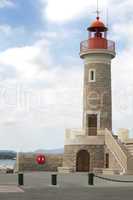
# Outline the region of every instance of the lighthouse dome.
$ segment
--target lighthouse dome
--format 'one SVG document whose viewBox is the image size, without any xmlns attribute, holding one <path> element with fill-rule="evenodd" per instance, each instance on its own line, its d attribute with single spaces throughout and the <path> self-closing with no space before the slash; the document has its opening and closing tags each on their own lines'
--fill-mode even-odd
<svg viewBox="0 0 133 200">
<path fill-rule="evenodd" d="M 99 17 L 97 17 L 95 21 L 93 21 L 91 25 L 87 30 L 92 31 L 90 32 L 95 32 L 97 30 L 101 32 L 104 32 L 108 30 L 104 23 L 101 21 Z"/>
</svg>

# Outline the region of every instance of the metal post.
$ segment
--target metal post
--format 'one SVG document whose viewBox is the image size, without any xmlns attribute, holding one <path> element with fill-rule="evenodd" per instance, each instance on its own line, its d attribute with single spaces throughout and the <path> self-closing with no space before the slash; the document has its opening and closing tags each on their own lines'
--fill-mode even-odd
<svg viewBox="0 0 133 200">
<path fill-rule="evenodd" d="M 20 186 L 24 185 L 24 177 L 23 173 L 19 173 L 18 176 L 18 185 Z"/>
<path fill-rule="evenodd" d="M 94 173 L 89 173 L 88 176 L 88 185 L 94 185 Z"/>
<path fill-rule="evenodd" d="M 53 186 L 57 185 L 57 174 L 52 174 L 51 177 L 51 185 L 55 185 Z"/>
</svg>

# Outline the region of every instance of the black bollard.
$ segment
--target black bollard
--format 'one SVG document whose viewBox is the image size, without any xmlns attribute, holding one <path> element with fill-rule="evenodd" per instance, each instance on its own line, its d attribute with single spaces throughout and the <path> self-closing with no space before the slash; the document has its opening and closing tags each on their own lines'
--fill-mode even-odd
<svg viewBox="0 0 133 200">
<path fill-rule="evenodd" d="M 94 185 L 94 173 L 89 173 L 88 176 L 88 185 Z"/>
<path fill-rule="evenodd" d="M 52 174 L 51 177 L 51 185 L 56 186 L 57 184 L 57 174 Z"/>
<path fill-rule="evenodd" d="M 18 185 L 20 186 L 24 185 L 24 177 L 23 173 L 19 173 L 18 176 Z"/>
</svg>

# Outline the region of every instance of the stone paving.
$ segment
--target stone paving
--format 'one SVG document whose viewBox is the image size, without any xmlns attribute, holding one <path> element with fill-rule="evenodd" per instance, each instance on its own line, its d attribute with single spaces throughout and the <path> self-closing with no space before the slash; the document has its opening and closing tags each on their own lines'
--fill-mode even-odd
<svg viewBox="0 0 133 200">
<path fill-rule="evenodd" d="M 0 193 L 20 193 L 24 192 L 24 190 L 17 186 L 7 185 L 4 186 L 3 184 L 1 187 L 0 185 Z"/>
<path fill-rule="evenodd" d="M 132 200 L 133 198 L 133 183 L 117 183 L 105 181 L 101 181 L 100 179 L 96 178 L 95 181 L 95 185 L 93 186 L 88 186 L 88 179 L 87 174 L 72 174 L 58 175 L 58 186 L 53 188 L 50 184 L 51 173 L 38 173 L 32 172 L 34 173 L 25 173 L 24 183 L 25 181 L 25 183 L 23 187 L 17 187 L 17 175 L 1 175 L 0 173 L 0 200 L 56 200 L 94 200 Z M 133 176 L 111 176 L 110 178 L 116 179 L 127 180 L 133 180 Z M 7 180 L 7 185 L 3 186 L 2 183 L 6 183 Z M 8 181 L 9 178 L 9 183 Z"/>
</svg>

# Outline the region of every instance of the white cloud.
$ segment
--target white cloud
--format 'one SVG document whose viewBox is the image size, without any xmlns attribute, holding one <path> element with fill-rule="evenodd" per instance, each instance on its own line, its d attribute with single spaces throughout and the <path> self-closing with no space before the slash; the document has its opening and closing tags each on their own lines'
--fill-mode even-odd
<svg viewBox="0 0 133 200">
<path fill-rule="evenodd" d="M 60 64 L 59 58 L 63 56 L 61 51 L 57 61 L 52 59 L 50 52 L 55 46 L 48 41 L 52 42 L 58 40 L 58 45 L 60 45 L 60 38 L 64 41 L 63 45 L 65 46 L 72 33 L 71 31 L 63 30 L 64 26 L 62 25 L 62 30 L 57 32 L 46 31 L 40 35 L 41 38 L 45 38 L 49 41 L 43 40 L 35 42 L 31 45 L 23 46 L 18 46 L 6 49 L 6 50 L 0 53 L 0 73 L 1 77 L 0 88 L 0 135 L 6 142 L 1 141 L 0 146 L 2 147 L 6 146 L 20 149 L 19 139 L 21 139 L 21 147 L 31 149 L 33 148 L 56 147 L 56 145 L 63 146 L 63 136 L 65 128 L 74 127 L 76 128 L 81 127 L 82 119 L 82 90 L 83 66 L 79 63 L 78 58 L 71 58 L 71 50 L 66 49 L 66 58 L 64 64 Z M 133 115 L 132 109 L 133 83 L 132 76 L 133 72 L 132 61 L 133 49 L 131 41 L 133 32 L 131 18 L 125 18 L 130 15 L 133 7 L 133 4 L 131 0 L 124 1 L 120 4 L 118 0 L 116 1 L 111 0 L 109 1 L 103 1 L 100 7 L 106 7 L 106 4 L 111 5 L 110 16 L 112 27 L 112 35 L 114 39 L 119 41 L 119 46 L 122 44 L 121 41 L 125 41 L 125 50 L 119 50 L 119 53 L 113 62 L 112 67 L 113 93 L 113 105 L 114 129 L 122 126 L 132 128 L 132 123 Z M 82 0 L 47 0 L 47 5 L 45 0 L 40 0 L 44 4 L 42 12 L 44 17 L 53 22 L 67 22 L 81 17 L 88 16 L 88 18 L 95 9 L 96 1 Z M 0 28 L 1 32 L 8 35 L 14 33 L 11 27 L 7 25 L 1 25 Z M 56 135 L 55 140 L 51 142 L 52 134 Z M 7 137 L 11 139 L 7 146 Z M 122 10 L 121 11 L 118 16 L 118 10 Z M 73 35 L 77 33 L 75 29 Z M 76 38 L 72 41 L 75 42 Z M 76 55 L 78 56 L 78 51 Z M 10 138 L 11 131 L 12 133 Z"/>
<path fill-rule="evenodd" d="M 25 32 L 26 34 L 26 30 L 25 27 L 22 26 L 18 27 L 19 26 L 15 27 L 11 26 L 8 24 L 0 24 L 0 31 L 1 37 L 3 35 L 7 36 L 11 36 L 11 37 L 24 34 Z"/>
<path fill-rule="evenodd" d="M 113 93 L 113 113 L 114 129 L 122 128 L 126 127 L 130 129 L 132 129 L 133 127 L 132 125 L 133 123 L 133 81 L 132 77 L 133 71 L 132 60 L 133 60 L 132 56 L 133 52 L 133 48 L 129 48 L 129 44 L 128 47 L 118 54 L 118 51 L 117 54 L 117 58 L 114 59 L 112 66 L 112 73 Z"/>
<path fill-rule="evenodd" d="M 85 0 L 40 0 L 41 4 L 42 4 L 41 8 L 42 16 L 43 16 L 45 20 L 46 18 L 50 21 L 57 22 L 57 23 L 62 22 L 66 22 L 74 20 L 77 20 L 77 18 L 87 17 L 88 15 L 88 18 L 95 14 L 94 13 L 96 9 L 97 1 Z M 116 0 L 102 0 L 104 1 L 100 1 L 99 9 L 101 12 L 101 16 L 104 16 L 104 20 L 106 17 L 106 12 L 108 7 L 109 12 L 109 16 L 110 24 L 113 20 L 113 23 L 117 23 L 117 21 L 122 21 L 124 22 L 128 20 L 128 21 L 132 21 L 132 15 L 133 1 L 131 0 L 122 1 Z M 117 12 L 120 11 L 119 13 Z"/>
<path fill-rule="evenodd" d="M 133 33 L 133 29 L 132 22 L 130 21 L 127 23 L 125 22 L 121 23 L 123 22 L 119 23 L 114 23 L 116 24 L 112 25 L 112 35 L 114 40 L 119 42 L 117 42 L 118 45 L 122 43 L 125 43 L 125 48 L 130 47 L 132 48 L 131 40 Z"/>
<path fill-rule="evenodd" d="M 63 141 L 64 129 L 67 127 L 80 127 L 81 123 L 82 97 L 81 95 L 82 77 L 81 67 L 73 65 L 73 62 L 70 67 L 66 64 L 67 68 L 55 64 L 51 57 L 49 50 L 50 47 L 48 42 L 44 40 L 40 40 L 29 46 L 16 47 L 8 49 L 0 53 L 0 72 L 1 76 L 0 89 L 0 127 L 1 133 L 0 135 L 3 139 L 7 137 L 10 138 L 10 144 L 0 143 L 2 149 L 4 145 L 8 148 L 16 148 L 20 150 L 20 145 L 24 149 L 29 150 L 46 146 L 52 148 L 50 140 L 53 134 L 53 130 L 63 130 L 56 133 L 58 140 L 53 144 L 54 148 L 57 142 L 59 146 L 63 145 Z M 8 130 L 14 130 L 12 134 L 13 134 L 11 139 Z M 39 143 L 38 137 L 46 138 Z M 17 142 L 21 137 L 21 145 Z M 36 134 L 33 138 L 33 133 L 36 129 Z M 30 139 L 30 145 L 25 145 Z M 46 133 L 42 135 L 41 129 Z M 47 131 L 47 129 L 51 129 L 51 131 Z M 36 146 L 34 142 L 38 142 Z M 14 74 L 12 77 L 10 73 Z M 28 129 L 30 133 L 27 133 Z"/>
<path fill-rule="evenodd" d="M 50 41 L 53 41 L 51 42 L 59 40 L 60 41 L 68 38 L 71 37 L 71 39 L 77 37 L 80 33 L 80 31 L 76 29 L 70 30 L 72 29 L 66 29 L 62 27 L 63 28 L 57 29 L 59 30 L 50 31 L 46 32 L 48 31 L 43 32 L 45 31 L 35 33 L 36 36 L 41 38 L 45 38 Z"/>
<path fill-rule="evenodd" d="M 133 53 L 132 38 L 133 33 L 132 22 L 132 15 L 133 1 L 127 0 L 129 1 L 125 1 L 119 5 L 120 6 L 119 8 L 121 11 L 117 19 L 113 18 L 112 27 L 112 37 L 116 43 L 117 51 L 117 57 L 114 59 L 112 67 L 112 71 L 113 93 L 113 110 L 114 128 L 127 127 L 131 129 L 132 129 L 133 120 L 133 78 L 132 80 L 133 68 L 132 64 L 133 56 L 132 58 Z M 116 5 L 116 7 L 114 11 L 114 13 L 118 10 L 118 5 Z"/>
<path fill-rule="evenodd" d="M 133 110 L 133 98 L 132 100 L 133 92 L 133 85 L 132 76 L 133 72 L 132 61 L 133 48 L 131 43 L 132 39 L 133 32 L 132 23 L 133 19 L 132 15 L 133 5 L 133 1 L 131 0 L 124 1 L 114 0 L 108 0 L 100 2 L 100 10 L 105 11 L 101 13 L 102 16 L 105 15 L 106 8 L 109 7 L 109 23 L 111 26 L 111 37 L 116 41 L 117 51 L 117 58 L 114 59 L 112 66 L 113 91 L 113 105 L 114 121 L 117 121 L 117 125 L 115 122 L 113 127 L 121 127 L 121 124 L 126 127 L 132 128 Z M 48 0 L 46 5 L 46 0 L 40 0 L 45 3 L 43 9 L 43 17 L 47 18 L 49 21 L 53 21 L 55 23 L 63 22 L 67 22 L 75 20 L 78 22 L 79 17 L 81 18 L 85 16 L 89 18 L 93 14 L 93 10 L 95 10 L 96 6 L 96 1 L 89 1 L 81 0 L 77 1 L 73 0 L 69 1 L 70 0 Z M 132 120 L 125 120 L 129 118 Z"/>
<path fill-rule="evenodd" d="M 25 78 L 32 79 L 38 75 L 38 73 L 47 67 L 50 63 L 50 56 L 48 50 L 49 52 L 47 45 L 47 41 L 43 40 L 44 41 L 39 41 L 33 45 L 31 46 L 27 46 L 11 48 L 4 51 L 0 53 L 0 66 L 2 67 L 7 66 L 11 66 L 15 68 L 16 70 L 16 74 L 17 74 L 19 78 Z"/>
<path fill-rule="evenodd" d="M 14 122 L 16 121 L 16 124 L 25 124 L 30 125 L 29 124 L 33 125 L 33 122 L 40 127 L 40 126 L 44 127 L 48 127 L 65 126 L 65 127 L 78 126 L 79 128 L 82 107 L 82 74 L 81 70 L 75 71 L 75 67 L 70 66 L 72 67 L 68 69 L 62 69 L 64 68 L 57 67 L 53 69 L 45 69 L 45 70 L 40 77 L 29 81 L 29 78 L 27 81 L 26 79 L 21 82 L 20 81 L 14 82 L 10 80 L 2 82 L 0 86 L 0 103 L 1 101 L 0 108 L 1 112 L 0 113 L 0 118 L 3 117 L 1 123 L 13 125 L 15 124 Z M 12 121 L 13 123 L 7 123 Z M 33 83 L 36 82 L 36 84 Z"/>
<path fill-rule="evenodd" d="M 0 143 L 1 148 L 3 147 L 10 148 L 14 148 L 20 150 L 21 148 L 25 150 L 32 150 L 38 148 L 56 148 L 58 144 L 58 146 L 63 146 L 65 128 L 80 128 L 82 120 L 81 118 L 82 108 L 82 74 L 80 70 L 75 70 L 78 66 L 67 69 L 63 69 L 58 67 L 56 69 L 46 70 L 39 79 L 35 80 L 37 85 L 32 84 L 32 80 L 30 83 L 26 80 L 20 84 L 13 84 L 10 80 L 9 82 L 5 82 L 1 85 L 0 100 L 0 136 L 4 139 Z M 51 142 L 51 138 L 53 137 L 53 132 L 56 137 L 54 141 Z M 5 138 L 7 138 L 11 141 L 5 143 Z M 21 144 L 18 142 L 21 138 Z M 40 81 L 43 85 L 39 85 Z M 26 143 L 30 140 L 29 144 Z"/>
<path fill-rule="evenodd" d="M 44 17 L 46 17 L 50 20 L 56 22 L 62 22 L 72 20 L 79 16 L 82 16 L 88 14 L 86 13 L 92 12 L 96 10 L 96 3 L 95 1 L 87 0 L 55 0 L 39 0 L 42 2 L 43 8 L 42 12 Z M 106 0 L 103 0 L 102 3 L 102 5 L 106 6 Z"/>
<path fill-rule="evenodd" d="M 12 28 L 8 25 L 4 24 L 6 25 L 0 25 L 0 32 L 5 33 L 3 34 L 10 35 L 12 32 Z"/>
<path fill-rule="evenodd" d="M 14 7 L 15 3 L 14 5 L 14 0 L 0 0 L 0 8 L 9 7 Z"/>
</svg>

